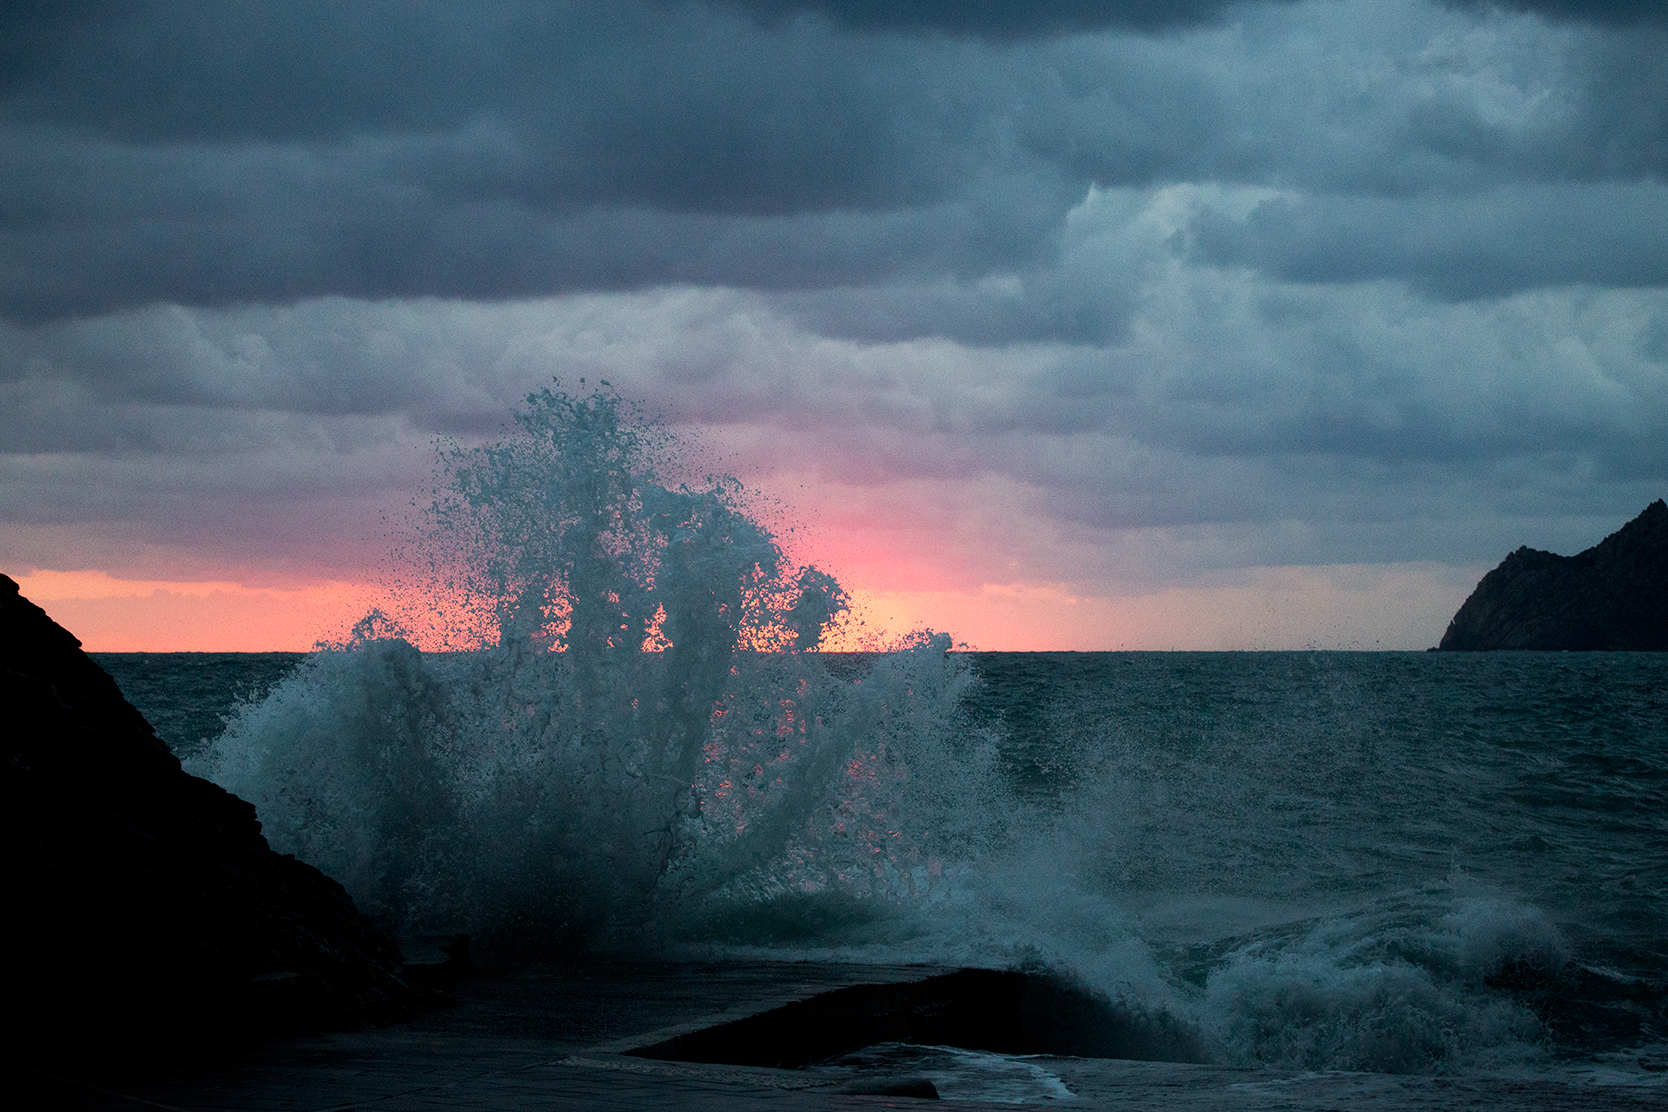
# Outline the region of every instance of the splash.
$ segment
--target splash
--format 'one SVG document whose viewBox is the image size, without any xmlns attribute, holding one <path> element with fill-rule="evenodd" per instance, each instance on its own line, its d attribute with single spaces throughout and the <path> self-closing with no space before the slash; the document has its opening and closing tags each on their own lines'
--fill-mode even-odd
<svg viewBox="0 0 1668 1112">
<path fill-rule="evenodd" d="M 1541 766 L 1592 758 L 1569 748 L 1562 711 L 1530 742 L 1519 709 L 1557 677 L 1552 664 L 1398 656 L 1116 654 L 983 660 L 980 683 L 945 636 L 921 633 L 873 655 L 820 652 L 848 605 L 835 578 L 792 561 L 733 480 L 666 481 L 678 446 L 611 394 L 531 396 L 512 439 L 448 454 L 425 532 L 443 614 L 465 613 L 455 651 L 419 651 L 411 611 L 370 614 L 344 642 L 320 650 L 262 700 L 242 705 L 200 769 L 256 804 L 271 842 L 342 880 L 361 906 L 398 933 L 470 933 L 490 960 L 604 950 L 683 955 L 1049 967 L 1187 1039 L 1213 1060 L 1234 1065 L 1411 1072 L 1535 1069 L 1557 1055 L 1628 1050 L 1639 1063 L 1661 1059 L 1660 896 L 1640 837 L 1594 841 L 1586 810 L 1525 804 L 1602 781 L 1605 817 L 1654 831 L 1635 782 L 1661 762 L 1631 742 L 1578 778 L 1542 776 Z M 1637 685 L 1652 698 L 1662 685 L 1651 671 Z"/>
<path fill-rule="evenodd" d="M 610 392 L 577 397 L 545 389 L 516 414 L 519 435 L 488 447 L 451 451 L 427 529 L 472 622 L 492 628 L 491 643 L 460 652 L 423 653 L 386 613 L 371 613 L 344 643 L 321 649 L 263 701 L 241 707 L 203 764 L 210 776 L 256 804 L 271 842 L 339 878 L 363 908 L 397 931 L 469 931 L 507 954 L 651 944 L 719 922 L 736 908 L 879 900 L 943 887 L 945 854 L 964 859 L 979 774 L 928 783 L 913 770 L 979 764 L 978 746 L 957 746 L 951 721 L 969 676 L 943 635 L 916 634 L 877 658 L 855 661 L 812 651 L 848 606 L 837 580 L 813 566 L 793 567 L 771 531 L 744 510 L 741 484 L 725 478 L 694 488 L 661 482 L 657 463 L 674 444 Z"/>
</svg>

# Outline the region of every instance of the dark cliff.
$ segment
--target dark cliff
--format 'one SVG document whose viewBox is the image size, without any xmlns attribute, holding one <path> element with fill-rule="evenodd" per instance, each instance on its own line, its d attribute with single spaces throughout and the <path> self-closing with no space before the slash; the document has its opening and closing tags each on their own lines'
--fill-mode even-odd
<svg viewBox="0 0 1668 1112">
<path fill-rule="evenodd" d="M 1638 517 L 1590 549 L 1572 557 L 1521 547 L 1485 576 L 1453 618 L 1438 647 L 1443 650 L 1637 650 L 1668 651 L 1668 506 L 1661 499 L 1650 504 Z"/>
<path fill-rule="evenodd" d="M 81 652 L 80 642 L 19 593 L 17 583 L 0 574 L 0 845 L 4 845 L 4 915 L 0 915 L 9 1045 L 105 1054 L 302 1027 L 339 1027 L 397 1018 L 414 1000 L 395 945 L 360 914 L 339 885 L 304 863 L 269 849 L 252 806 L 208 781 L 188 775 L 106 673 Z"/>
</svg>

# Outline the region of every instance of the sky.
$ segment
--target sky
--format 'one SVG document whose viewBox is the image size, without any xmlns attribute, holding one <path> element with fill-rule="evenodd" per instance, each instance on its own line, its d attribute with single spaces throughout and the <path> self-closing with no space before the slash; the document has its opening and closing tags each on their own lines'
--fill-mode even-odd
<svg viewBox="0 0 1668 1112">
<path fill-rule="evenodd" d="M 1668 8 L 1656 2 L 1334 0 L 1000 3 L 995 0 L 609 0 L 605 2 L 40 3 L 0 9 L 0 567 L 95 651 L 302 649 L 339 631 L 373 599 L 404 517 L 434 482 L 435 444 L 493 441 L 530 390 L 606 379 L 747 485 L 797 556 L 833 571 L 859 600 L 871 633 L 929 625 L 983 649 L 1415 649 L 1433 645 L 1480 576 L 1520 544 L 1570 554 L 1594 544 L 1668 492 Z"/>
</svg>

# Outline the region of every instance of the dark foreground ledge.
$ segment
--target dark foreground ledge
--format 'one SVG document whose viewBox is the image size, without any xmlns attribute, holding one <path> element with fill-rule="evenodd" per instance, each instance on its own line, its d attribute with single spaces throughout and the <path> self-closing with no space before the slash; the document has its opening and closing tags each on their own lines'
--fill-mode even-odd
<svg viewBox="0 0 1668 1112">
<path fill-rule="evenodd" d="M 163 1107 L 190 1112 L 318 1112 L 323 1109 L 473 1109 L 584 1112 L 827 1112 L 916 1107 L 925 1089 L 881 1063 L 878 1072 L 821 1064 L 785 1069 L 645 1057 L 632 1050 L 855 990 L 850 999 L 886 996 L 880 989 L 915 984 L 954 975 L 947 970 L 733 961 L 720 963 L 622 963 L 611 966 L 527 968 L 505 976 L 471 979 L 459 984 L 456 1007 L 423 1012 L 399 1026 L 271 1040 L 257 1047 L 147 1069 L 112 1071 L 94 1059 L 48 1075 L 0 1065 L 0 1083 L 10 1097 L 26 1079 L 36 1084 L 34 1100 L 17 1106 L 83 1112 Z M 1058 1108 L 1134 1108 L 1186 1112 L 1359 1110 L 1381 1112 L 1464 1107 L 1482 1112 L 1641 1112 L 1663 1108 L 1660 1086 L 1579 1076 L 1528 1077 L 1520 1069 L 1500 1074 L 1387 1075 L 1044 1055 L 1017 1067 L 1050 1075 L 1070 1094 L 1033 1093 Z M 945 1106 L 990 1109 L 1015 1094 L 971 1093 L 931 1076 Z"/>
<path fill-rule="evenodd" d="M 16 582 L 0 574 L 0 842 L 6 855 L 0 949 L 6 960 L 6 1057 L 31 1062 L 71 1057 L 145 1055 L 160 1047 L 245 1039 L 276 1031 L 344 1027 L 397 1020 L 408 1014 L 418 995 L 402 975 L 399 949 L 356 910 L 343 888 L 310 866 L 268 848 L 252 805 L 187 772 L 108 676 L 81 651 L 80 642 L 20 594 Z"/>
</svg>

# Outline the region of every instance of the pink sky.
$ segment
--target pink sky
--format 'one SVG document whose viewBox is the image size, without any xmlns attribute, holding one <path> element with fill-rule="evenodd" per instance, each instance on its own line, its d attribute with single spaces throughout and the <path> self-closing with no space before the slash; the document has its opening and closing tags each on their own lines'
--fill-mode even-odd
<svg viewBox="0 0 1668 1112">
<path fill-rule="evenodd" d="M 1416 648 L 1434 642 L 1471 585 L 1437 564 L 1394 567 L 1267 568 L 1228 582 L 1118 597 L 1073 595 L 1058 586 L 994 585 L 974 590 L 889 590 L 858 586 L 852 591 L 865 633 L 884 637 L 923 627 L 946 631 L 970 647 L 992 651 L 1162 649 Z M 247 651 L 306 651 L 319 641 L 339 638 L 379 597 L 373 585 L 328 581 L 287 589 L 246 586 L 233 581 L 172 582 L 117 579 L 98 571 L 36 573 L 17 577 L 23 592 L 96 652 Z M 862 643 L 851 639 L 830 647 L 857 647 Z"/>
<path fill-rule="evenodd" d="M 885 634 L 928 624 L 983 649 L 1428 648 L 1484 572 L 1519 546 L 1575 554 L 1668 493 L 1668 89 L 1641 60 L 1662 54 L 1660 18 L 1597 19 L 1565 1 L 1329 0 L 1076 5 L 909 5 L 925 21 L 852 15 L 879 6 L 742 4 L 506 3 L 493 19 L 456 0 L 357 13 L 355 5 L 105 5 L 65 21 L 51 4 L 0 7 L 0 25 L 29 55 L 0 91 L 0 567 L 94 649 L 300 649 L 341 632 L 374 598 L 395 523 L 428 496 L 437 446 L 497 440 L 531 391 L 605 381 L 758 496 L 797 558 L 833 572 Z"/>
</svg>

